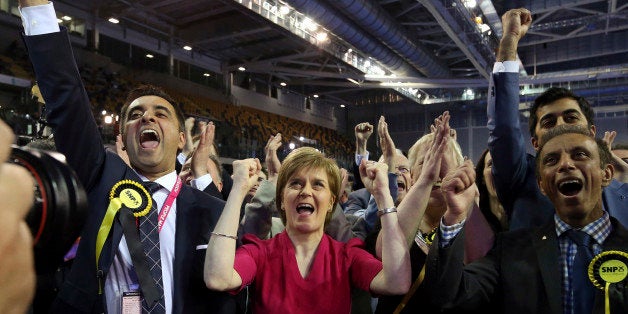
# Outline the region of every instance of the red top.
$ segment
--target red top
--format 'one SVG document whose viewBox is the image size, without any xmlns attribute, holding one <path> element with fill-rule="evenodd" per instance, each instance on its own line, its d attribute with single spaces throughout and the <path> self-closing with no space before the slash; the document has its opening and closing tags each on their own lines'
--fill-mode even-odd
<svg viewBox="0 0 628 314">
<path fill-rule="evenodd" d="M 351 307 L 350 287 L 356 287 L 370 292 L 370 283 L 382 268 L 381 262 L 363 249 L 364 242 L 356 237 L 345 243 L 339 242 L 324 234 L 314 257 L 309 274 L 304 279 L 300 274 L 296 260 L 294 246 L 285 231 L 269 240 L 261 240 L 251 235 L 244 236 L 244 245 L 237 249 L 235 257 L 234 268 L 242 278 L 242 288 L 255 281 L 255 293 L 252 303 L 254 313 L 350 313 Z"/>
</svg>

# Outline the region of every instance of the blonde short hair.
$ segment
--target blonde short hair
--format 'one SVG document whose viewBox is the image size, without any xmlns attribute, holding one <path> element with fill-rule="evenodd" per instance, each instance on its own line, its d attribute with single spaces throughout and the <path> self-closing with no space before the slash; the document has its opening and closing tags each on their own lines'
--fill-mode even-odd
<svg viewBox="0 0 628 314">
<path fill-rule="evenodd" d="M 417 140 L 413 146 L 409 149 L 408 154 L 409 163 L 411 168 L 415 164 L 419 157 L 419 148 L 423 145 L 430 145 L 434 140 L 434 133 L 428 133 L 423 136 Z M 453 157 L 456 162 L 456 166 L 460 165 L 464 162 L 464 158 L 460 146 L 457 141 L 452 138 L 450 138 L 448 142 L 448 148 L 452 151 Z"/>
</svg>

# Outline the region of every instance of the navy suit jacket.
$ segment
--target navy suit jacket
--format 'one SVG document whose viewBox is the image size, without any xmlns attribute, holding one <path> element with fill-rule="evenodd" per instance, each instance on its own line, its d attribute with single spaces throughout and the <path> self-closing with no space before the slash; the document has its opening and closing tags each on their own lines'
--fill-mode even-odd
<svg viewBox="0 0 628 314">
<path fill-rule="evenodd" d="M 24 36 L 40 89 L 45 99 L 49 122 L 53 128 L 57 149 L 66 156 L 68 164 L 73 168 L 88 193 L 89 203 L 89 215 L 81 234 L 81 239 L 73 266 L 51 309 L 55 313 L 101 313 L 105 311 L 105 296 L 99 293 L 99 282 L 103 285 L 122 236 L 122 229 L 117 217 L 103 248 L 97 270 L 95 254 L 96 236 L 109 203 L 108 195 L 113 185 L 124 179 L 141 182 L 139 176 L 116 155 L 105 151 L 91 109 L 89 101 L 75 62 L 67 32 L 64 27 L 61 32 L 35 36 Z M 233 298 L 224 293 L 209 291 L 204 284 L 203 273 L 205 250 L 196 246 L 207 245 L 209 234 L 221 214 L 224 202 L 185 185 L 177 198 L 175 248 L 173 271 L 173 313 L 233 313 L 235 306 Z"/>
<path fill-rule="evenodd" d="M 511 231 L 520 228 L 540 226 L 551 220 L 554 213 L 554 208 L 548 198 L 542 194 L 538 185 L 535 173 L 535 157 L 527 153 L 525 141 L 521 127 L 519 109 L 519 73 L 494 73 L 490 81 L 488 105 L 488 120 L 489 138 L 488 145 L 493 161 L 492 171 L 498 196 L 509 218 Z M 604 188 L 603 193 L 604 208 L 624 226 L 628 226 L 628 184 L 613 180 L 610 186 Z"/>
<path fill-rule="evenodd" d="M 562 280 L 562 271 L 559 266 L 560 250 L 553 220 L 542 227 L 505 232 L 498 235 L 493 248 L 484 258 L 464 266 L 463 262 L 464 248 L 464 233 L 458 234 L 449 247 L 441 249 L 437 239 L 432 246 L 427 258 L 426 275 L 424 284 L 431 293 L 431 299 L 434 304 L 445 309 L 470 310 L 489 305 L 493 306 L 489 313 L 530 313 L 563 314 L 561 286 Z M 612 230 L 602 246 L 604 251 L 613 250 L 628 252 L 628 231 L 615 219 L 611 217 Z M 611 304 L 612 313 L 628 313 L 628 278 L 610 286 Z M 597 288 L 593 313 L 604 313 L 604 292 Z"/>
</svg>

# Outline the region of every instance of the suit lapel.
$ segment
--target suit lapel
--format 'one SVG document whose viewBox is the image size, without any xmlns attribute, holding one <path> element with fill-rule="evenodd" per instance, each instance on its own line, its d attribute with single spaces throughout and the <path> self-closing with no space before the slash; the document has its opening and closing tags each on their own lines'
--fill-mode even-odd
<svg viewBox="0 0 628 314">
<path fill-rule="evenodd" d="M 561 271 L 559 267 L 559 247 L 553 220 L 553 221 L 542 228 L 535 231 L 533 237 L 533 245 L 537 255 L 537 259 L 539 267 L 549 303 L 553 313 L 562 313 L 562 303 Z"/>
<path fill-rule="evenodd" d="M 628 231 L 618 221 L 618 220 L 611 216 L 610 218 L 612 226 L 612 231 L 604 242 L 603 245 L 603 251 L 608 251 L 615 250 L 624 252 L 628 252 Z M 611 308 L 617 310 L 617 312 L 624 312 L 625 310 L 616 309 L 616 307 L 620 307 L 625 303 L 627 287 L 626 280 L 622 282 L 613 284 L 610 287 Z M 594 313 L 604 313 L 604 292 L 601 290 L 596 290 L 596 297 L 594 305 Z"/>
</svg>

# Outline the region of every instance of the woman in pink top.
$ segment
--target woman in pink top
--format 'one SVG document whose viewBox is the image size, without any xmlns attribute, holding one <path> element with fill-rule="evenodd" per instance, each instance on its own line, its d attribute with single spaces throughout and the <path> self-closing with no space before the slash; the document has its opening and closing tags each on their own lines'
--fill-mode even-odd
<svg viewBox="0 0 628 314">
<path fill-rule="evenodd" d="M 380 163 L 364 161 L 360 167 L 364 184 L 374 197 L 380 211 L 382 227 L 382 261 L 362 249 L 364 243 L 358 239 L 353 239 L 346 243 L 335 241 L 323 232 L 325 224 L 330 220 L 332 210 L 336 205 L 341 181 L 338 167 L 334 161 L 312 148 L 304 147 L 292 151 L 283 162 L 278 176 L 276 201 L 286 230 L 268 241 L 245 235 L 244 245 L 236 250 L 236 243 L 240 206 L 248 190 L 256 182 L 261 166 L 257 158 L 233 162 L 233 187 L 220 219 L 213 232 L 207 248 L 204 276 L 207 287 L 214 290 L 237 292 L 247 285 L 254 284 L 253 313 L 349 313 L 351 308 L 350 287 L 357 287 L 375 294 L 404 294 L 410 287 L 410 269 L 408 248 L 398 223 L 396 211 L 388 186 L 387 165 Z"/>
</svg>

